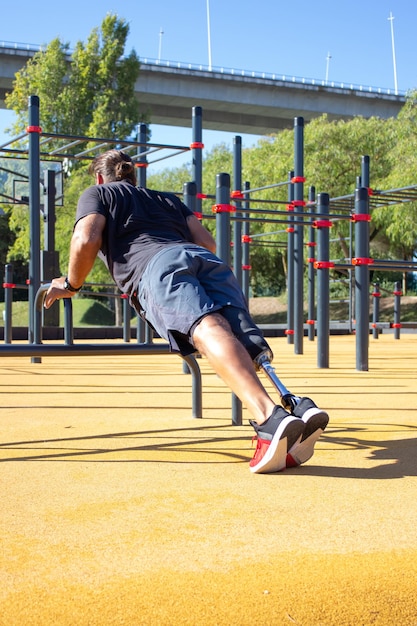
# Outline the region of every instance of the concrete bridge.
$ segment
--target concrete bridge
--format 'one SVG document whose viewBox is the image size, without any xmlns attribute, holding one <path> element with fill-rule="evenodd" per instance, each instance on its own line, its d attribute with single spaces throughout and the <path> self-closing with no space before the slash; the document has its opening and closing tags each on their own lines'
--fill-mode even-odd
<svg viewBox="0 0 417 626">
<path fill-rule="evenodd" d="M 141 69 L 135 88 L 138 101 L 142 110 L 150 113 L 152 124 L 190 127 L 192 106 L 201 106 L 203 110 L 203 125 L 205 129 L 254 134 L 268 134 L 284 128 L 292 128 L 294 117 L 302 116 L 306 122 L 324 113 L 328 114 L 330 120 L 349 119 L 359 115 L 365 118 L 375 116 L 385 119 L 396 116 L 405 102 L 405 94 L 396 94 L 391 90 L 272 74 L 200 66 L 175 62 L 141 59 Z M 34 54 L 38 48 L 29 45 L 0 42 L 0 108 L 5 108 L 4 95 L 12 89 L 15 75 Z"/>
</svg>

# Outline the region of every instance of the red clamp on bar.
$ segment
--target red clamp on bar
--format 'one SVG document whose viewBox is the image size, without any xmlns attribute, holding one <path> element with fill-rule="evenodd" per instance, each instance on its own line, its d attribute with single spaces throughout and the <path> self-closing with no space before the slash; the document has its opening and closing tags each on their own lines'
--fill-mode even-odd
<svg viewBox="0 0 417 626">
<path fill-rule="evenodd" d="M 392 328 L 400 328 L 402 327 L 401 323 L 393 323 L 392 326 Z"/>
<path fill-rule="evenodd" d="M 366 265 L 370 265 L 374 263 L 374 259 L 370 258 L 352 258 L 352 264 L 355 266 Z"/>
<path fill-rule="evenodd" d="M 313 220 L 312 226 L 315 228 L 331 228 L 333 224 L 332 223 L 330 220 L 315 220 L 314 222 Z"/>
<path fill-rule="evenodd" d="M 202 149 L 204 148 L 204 144 L 201 142 L 193 142 L 190 144 L 190 148 L 193 149 Z"/>
<path fill-rule="evenodd" d="M 395 291 L 394 290 L 393 295 L 398 296 L 402 296 L 403 294 L 404 293 L 400 290 L 401 291 Z"/>
<path fill-rule="evenodd" d="M 120 295 L 120 298 L 123 299 L 127 299 L 129 298 L 128 294 L 124 294 L 124 293 Z"/>
<path fill-rule="evenodd" d="M 303 200 L 293 200 L 292 203 L 293 206 L 296 207 L 302 207 L 306 206 L 306 202 Z"/>
<path fill-rule="evenodd" d="M 305 245 L 308 247 L 316 247 L 317 245 L 317 243 L 315 242 L 307 242 Z"/>
<path fill-rule="evenodd" d="M 292 178 L 291 179 L 291 183 L 304 183 L 306 182 L 306 178 L 302 176 L 296 176 Z"/>
<path fill-rule="evenodd" d="M 371 326 L 373 328 L 377 328 L 377 324 L 376 323 L 372 323 Z"/>
<path fill-rule="evenodd" d="M 306 324 L 310 325 L 314 325 L 315 324 L 315 320 L 306 320 Z"/>
<path fill-rule="evenodd" d="M 16 284 L 12 283 L 3 283 L 3 288 L 12 288 L 10 289 L 16 288 Z"/>
<path fill-rule="evenodd" d="M 42 128 L 39 126 L 29 126 L 26 128 L 26 132 L 29 133 L 40 133 L 42 132 Z"/>
<path fill-rule="evenodd" d="M 249 235 L 242 235 L 241 239 L 242 243 L 252 243 L 253 240 L 252 239 Z"/>
<path fill-rule="evenodd" d="M 286 206 L 286 210 L 289 211 L 294 211 L 294 207 L 293 204 L 287 204 Z"/>
<path fill-rule="evenodd" d="M 200 212 L 194 212 L 195 217 L 200 220 L 204 219 L 203 218 L 203 214 Z"/>
<path fill-rule="evenodd" d="M 135 167 L 140 168 L 147 168 L 149 164 L 146 162 L 137 162 L 136 164 L 135 162 Z"/>
<path fill-rule="evenodd" d="M 201 193 L 197 193 L 196 196 L 197 199 L 205 199 L 207 198 L 207 194 Z"/>
<path fill-rule="evenodd" d="M 291 233 L 295 232 L 295 231 L 294 227 L 287 227 L 286 230 L 286 232 Z"/>
<path fill-rule="evenodd" d="M 374 190 L 372 188 L 368 188 L 368 195 L 370 196 L 374 195 Z"/>
<path fill-rule="evenodd" d="M 286 331 L 285 329 L 285 335 L 294 335 L 294 330 L 287 329 Z"/>
<path fill-rule="evenodd" d="M 27 284 L 25 285 L 30 285 L 31 284 L 31 280 L 30 279 L 26 279 L 25 283 Z"/>
<path fill-rule="evenodd" d="M 373 292 L 372 295 L 374 297 L 381 297 L 381 293 L 379 292 Z"/>
<path fill-rule="evenodd" d="M 313 256 L 312 258 L 308 258 L 307 261 L 309 263 L 313 263 L 315 262 L 315 258 Z"/>
<path fill-rule="evenodd" d="M 314 268 L 317 269 L 330 269 L 334 268 L 334 262 L 326 261 L 316 261 L 314 264 Z"/>
<path fill-rule="evenodd" d="M 351 217 L 351 221 L 354 222 L 370 222 L 371 220 L 371 215 L 367 213 L 365 214 L 353 214 Z"/>
<path fill-rule="evenodd" d="M 252 266 L 250 265 L 242 265 L 242 270 L 246 270 L 248 271 L 252 269 Z"/>
<path fill-rule="evenodd" d="M 216 204 L 212 206 L 212 211 L 215 213 L 231 212 L 235 212 L 236 208 L 233 206 L 229 204 Z"/>
<path fill-rule="evenodd" d="M 244 195 L 240 190 L 234 190 L 236 191 L 231 191 L 231 198 L 238 199 L 244 199 L 245 196 Z"/>
</svg>

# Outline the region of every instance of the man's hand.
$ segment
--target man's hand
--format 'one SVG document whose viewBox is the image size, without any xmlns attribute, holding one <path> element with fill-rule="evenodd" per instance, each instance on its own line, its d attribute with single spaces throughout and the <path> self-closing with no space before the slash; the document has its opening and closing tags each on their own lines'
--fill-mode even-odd
<svg viewBox="0 0 417 626">
<path fill-rule="evenodd" d="M 72 292 L 64 288 L 65 276 L 53 279 L 44 299 L 44 308 L 49 309 L 55 301 L 65 298 L 70 298 L 75 295 L 76 292 Z"/>
</svg>

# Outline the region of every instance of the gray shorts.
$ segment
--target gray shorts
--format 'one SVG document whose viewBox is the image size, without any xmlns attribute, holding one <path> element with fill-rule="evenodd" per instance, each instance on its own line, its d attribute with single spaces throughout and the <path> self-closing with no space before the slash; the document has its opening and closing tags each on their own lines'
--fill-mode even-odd
<svg viewBox="0 0 417 626">
<path fill-rule="evenodd" d="M 138 298 L 140 305 L 140 313 L 160 335 L 169 342 L 173 351 L 178 351 L 185 355 L 195 351 L 191 337 L 193 328 L 200 319 L 206 315 L 227 306 L 232 306 L 247 310 L 247 303 L 239 285 L 231 269 L 216 256 L 204 248 L 191 244 L 174 245 L 161 251 L 149 262 L 139 283 Z"/>
</svg>

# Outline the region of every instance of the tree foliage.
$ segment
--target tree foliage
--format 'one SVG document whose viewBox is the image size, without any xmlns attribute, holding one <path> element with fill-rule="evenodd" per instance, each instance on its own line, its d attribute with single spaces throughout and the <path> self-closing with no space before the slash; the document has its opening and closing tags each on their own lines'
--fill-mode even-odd
<svg viewBox="0 0 417 626">
<path fill-rule="evenodd" d="M 68 44 L 55 39 L 48 44 L 44 50 L 36 53 L 16 75 L 12 92 L 6 96 L 6 105 L 16 113 L 16 121 L 12 130 L 18 136 L 27 126 L 28 97 L 36 94 L 40 100 L 40 122 L 43 132 L 73 136 L 121 139 L 131 136 L 138 122 L 146 121 L 139 113 L 139 104 L 135 95 L 135 84 L 140 68 L 139 60 L 134 50 L 125 56 L 124 51 L 129 30 L 128 22 L 109 13 L 102 22 L 100 28 L 93 29 L 86 42 L 77 42 L 74 50 L 70 53 Z M 86 162 L 73 162 L 72 174 L 65 182 L 65 207 L 57 207 L 56 241 L 61 257 L 61 266 L 65 268 L 68 258 L 68 235 L 72 230 L 76 206 L 80 192 L 93 181 L 86 173 Z M 14 234 L 14 243 L 9 247 L 8 260 L 29 259 L 29 223 L 27 207 L 12 205 L 6 208 L 9 226 Z M 99 280 L 105 276 L 108 283 L 108 272 L 99 262 L 91 275 Z M 53 148 L 53 141 L 48 147 Z"/>
<path fill-rule="evenodd" d="M 41 103 L 40 112 L 40 124 L 44 132 L 95 137 L 124 138 L 130 135 L 140 120 L 139 107 L 134 90 L 135 82 L 139 74 L 140 62 L 134 50 L 124 57 L 124 50 L 129 30 L 128 22 L 109 13 L 103 20 L 100 29 L 94 28 L 86 42 L 78 42 L 70 55 L 69 43 L 62 43 L 58 37 L 49 43 L 45 50 L 37 52 L 16 75 L 12 92 L 6 95 L 6 106 L 15 111 L 17 118 L 13 129 L 17 134 L 27 126 L 27 104 L 29 95 L 38 95 Z"/>
</svg>

